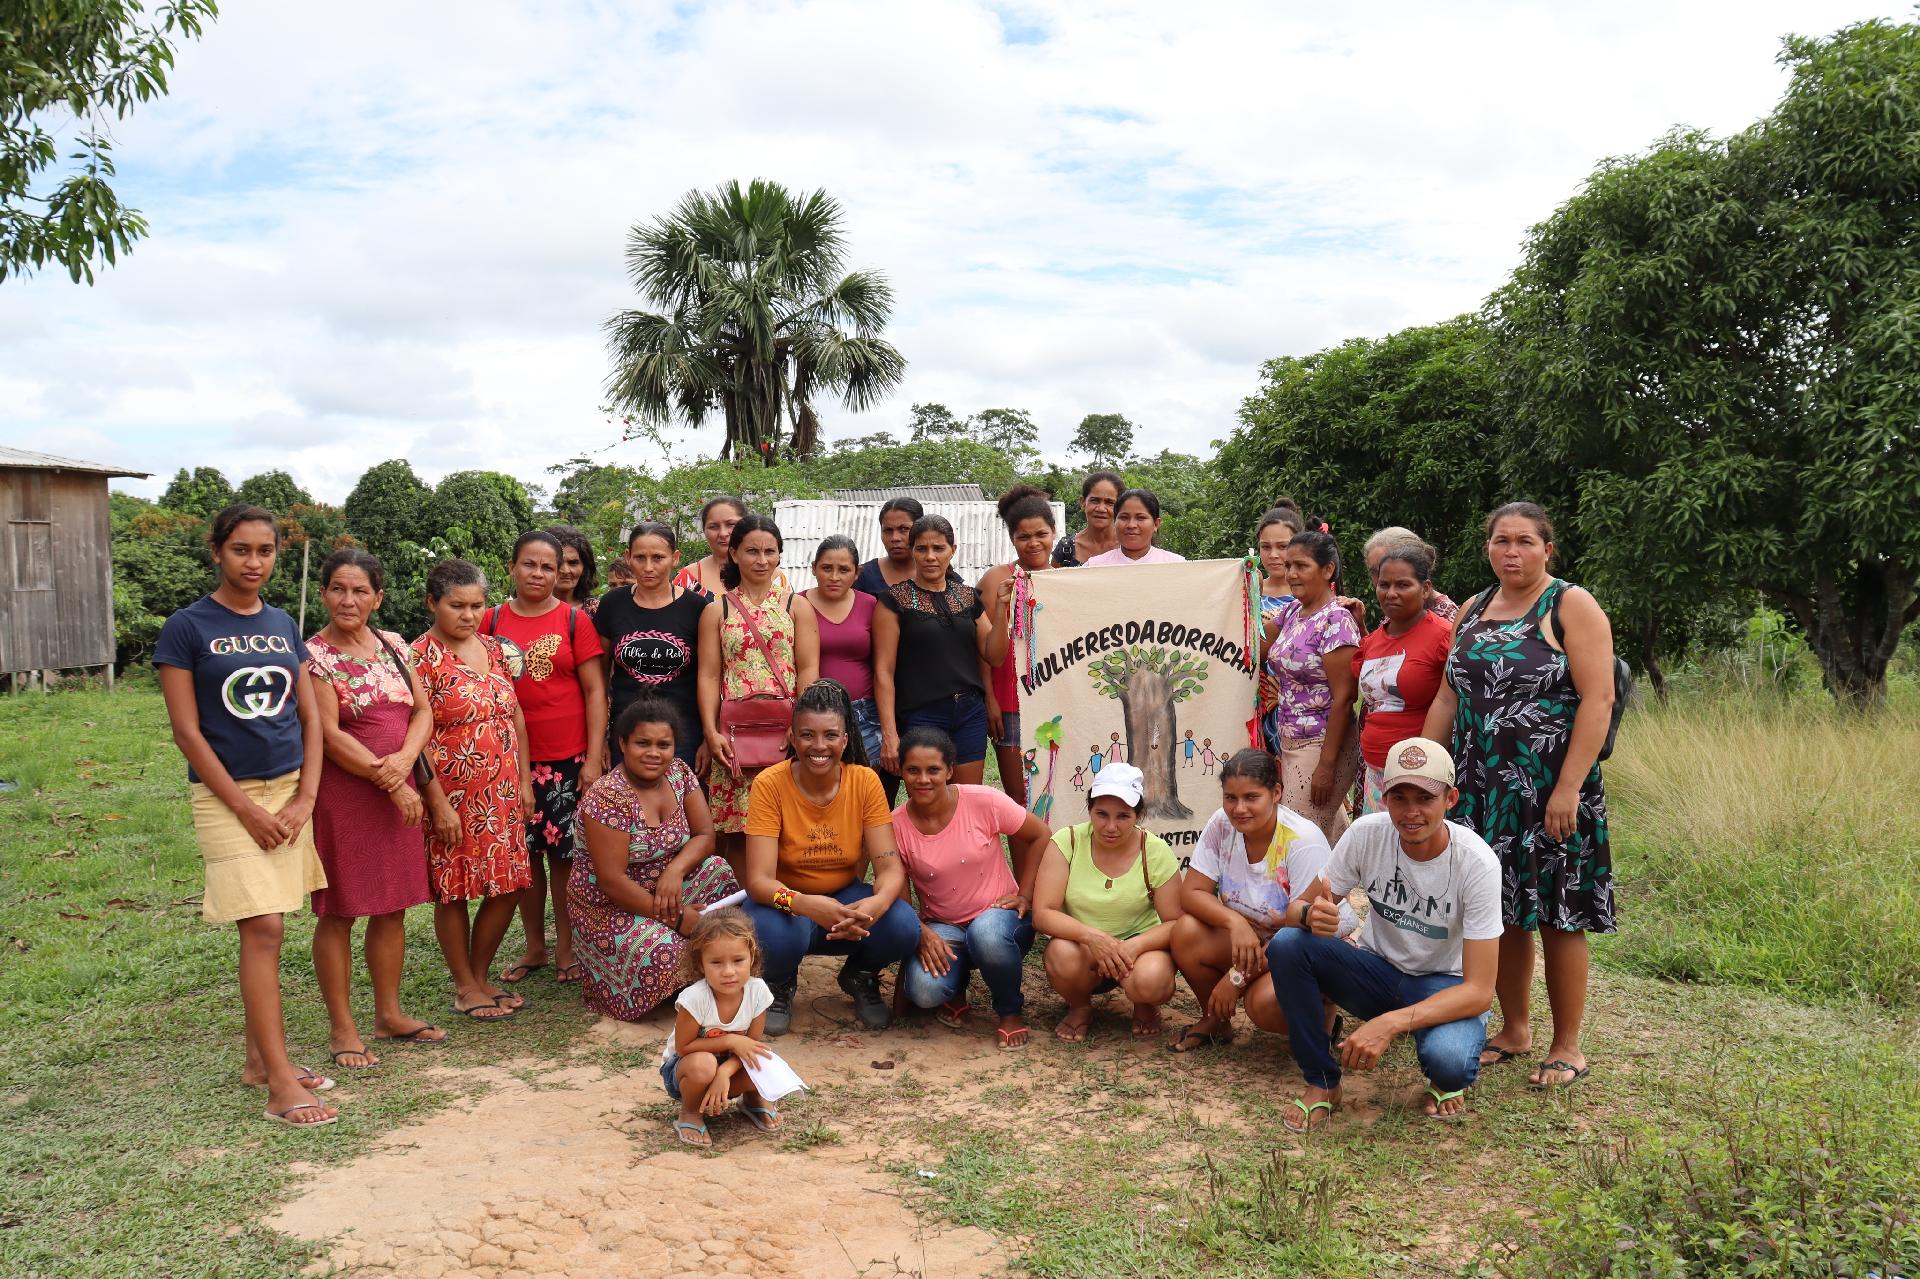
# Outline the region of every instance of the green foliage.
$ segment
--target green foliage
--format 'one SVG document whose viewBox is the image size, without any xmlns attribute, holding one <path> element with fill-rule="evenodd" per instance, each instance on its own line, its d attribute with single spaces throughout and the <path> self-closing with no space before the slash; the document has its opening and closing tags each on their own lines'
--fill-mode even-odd
<svg viewBox="0 0 1920 1279">
<path fill-rule="evenodd" d="M 1086 459 L 1092 467 L 1114 469 L 1122 467 L 1130 453 L 1136 428 L 1125 416 L 1117 413 L 1087 414 L 1081 421 L 1069 443 L 1069 451 Z"/>
<path fill-rule="evenodd" d="M 235 500 L 254 504 L 284 517 L 296 506 L 311 506 L 314 498 L 284 470 L 272 469 L 255 475 L 242 482 L 234 494 Z"/>
<path fill-rule="evenodd" d="M 1160 546 L 1191 559 L 1240 554 L 1245 535 L 1241 527 L 1222 517 L 1224 497 L 1215 469 L 1194 455 L 1165 450 L 1150 458 L 1136 459 L 1122 472 L 1129 487 L 1149 488 L 1160 501 L 1162 525 L 1155 541 Z M 1069 491 L 1078 494 L 1077 482 Z"/>
<path fill-rule="evenodd" d="M 471 470 L 451 473 L 439 482 L 426 506 L 425 521 L 437 539 L 443 539 L 453 554 L 479 565 L 493 585 L 504 587 L 513 544 L 521 534 L 534 527 L 533 507 L 524 488 L 512 477 L 493 471 Z"/>
<path fill-rule="evenodd" d="M 109 506 L 112 541 L 116 661 L 122 664 L 149 658 L 166 616 L 203 595 L 215 584 L 204 541 L 208 521 L 198 516 L 159 508 L 137 497 L 112 493 Z"/>
<path fill-rule="evenodd" d="M 136 106 L 166 93 L 177 41 L 197 38 L 218 13 L 214 0 L 178 0 L 159 6 L 147 22 L 140 0 L 21 0 L 0 12 L 0 279 L 29 274 L 51 262 L 65 269 L 73 282 L 93 282 L 96 263 L 114 264 L 149 228 L 139 211 L 121 204 L 110 183 L 115 173 L 108 117 L 124 119 Z M 71 131 L 75 169 L 47 190 L 39 181 L 60 160 L 61 136 Z"/>
<path fill-rule="evenodd" d="M 1208 664 L 1201 656 L 1187 651 L 1156 646 L 1135 645 L 1127 648 L 1111 650 L 1087 668 L 1093 686 L 1102 696 L 1125 701 L 1130 682 L 1137 671 L 1151 671 L 1165 678 L 1174 703 L 1183 702 L 1201 690 L 1208 674 Z"/>
<path fill-rule="evenodd" d="M 632 521 L 627 517 L 628 505 L 647 480 L 646 474 L 631 467 L 590 463 L 586 457 L 578 457 L 548 468 L 549 474 L 562 476 L 554 492 L 551 505 L 556 521 L 580 527 L 600 551 L 620 548 Z"/>
<path fill-rule="evenodd" d="M 430 526 L 426 521 L 426 508 L 433 491 L 416 476 L 410 464 L 403 459 L 393 459 L 375 465 L 362 474 L 342 507 L 347 524 L 376 556 L 385 558 L 389 550 L 404 541 L 417 544 L 426 541 Z"/>
<path fill-rule="evenodd" d="M 842 208 L 823 191 L 791 192 L 776 182 L 756 181 L 688 193 L 671 214 L 630 230 L 627 253 L 629 275 L 644 298 L 660 311 L 626 310 L 606 322 L 612 369 L 606 386 L 615 406 L 657 426 L 676 419 L 698 426 L 718 410 L 727 428 L 721 457 L 776 463 L 784 441 L 801 458 L 814 453 L 821 433 L 813 402 L 817 394 L 831 391 L 850 411 L 868 408 L 899 384 L 907 362 L 881 335 L 891 311 L 892 289 L 880 272 L 846 271 Z"/>
<path fill-rule="evenodd" d="M 1649 1127 L 1642 1136 L 1591 1144 L 1547 1187 L 1545 1210 L 1509 1224 L 1494 1264 L 1503 1276 L 1604 1275 L 1617 1279 L 1719 1279 L 1905 1275 L 1920 1252 L 1920 1166 L 1911 1155 L 1920 1137 L 1920 1091 L 1908 1066 L 1883 1060 L 1866 1085 L 1842 1086 L 1830 1071 L 1793 1079 L 1777 1074 L 1731 1086 L 1709 1077 L 1684 1110 L 1667 1112 L 1672 1129 Z"/>
<path fill-rule="evenodd" d="M 1604 163 L 1578 195 L 1531 233 L 1520 270 L 1490 304 L 1518 420 L 1528 425 L 1527 447 L 1508 450 L 1519 476 L 1550 476 L 1573 493 L 1586 561 L 1597 576 L 1696 599 L 1707 587 L 1757 588 L 1795 618 L 1813 646 L 1833 694 L 1857 706 L 1878 706 L 1902 629 L 1920 615 L 1920 526 L 1911 518 L 1920 490 L 1920 381 L 1911 376 L 1920 321 L 1920 154 L 1913 122 L 1920 114 L 1920 26 L 1872 21 L 1847 28 L 1826 41 L 1790 40 L 1782 57 L 1792 79 L 1771 115 L 1730 140 L 1676 132 L 1644 155 Z"/>
<path fill-rule="evenodd" d="M 966 436 L 1004 455 L 1017 465 L 1038 452 L 1038 426 L 1027 411 L 1008 408 L 989 408 L 974 414 L 966 423 Z"/>
<path fill-rule="evenodd" d="M 1258 519 L 1282 493 L 1293 497 L 1316 518 L 1325 520 L 1342 546 L 1344 590 L 1361 591 L 1365 584 L 1361 545 L 1375 529 L 1396 524 L 1413 529 L 1440 549 L 1439 587 L 1460 600 L 1486 583 L 1481 519 L 1509 495 L 1497 468 L 1501 452 L 1495 403 L 1496 373 L 1488 335 L 1478 320 L 1462 317 L 1442 324 L 1411 328 L 1378 340 L 1355 339 L 1309 356 L 1274 359 L 1262 367 L 1263 389 L 1242 404 L 1239 425 L 1213 462 L 1221 501 L 1211 512 L 1231 536 L 1233 549 L 1245 550 Z"/>
<path fill-rule="evenodd" d="M 235 490 L 217 468 L 201 466 L 190 471 L 180 467 L 157 504 L 169 510 L 208 519 L 236 501 Z"/>
<path fill-rule="evenodd" d="M 927 403 L 912 405 L 909 422 L 910 439 L 914 442 L 963 435 L 966 429 L 966 422 L 955 415 L 946 405 L 938 403 Z"/>
</svg>

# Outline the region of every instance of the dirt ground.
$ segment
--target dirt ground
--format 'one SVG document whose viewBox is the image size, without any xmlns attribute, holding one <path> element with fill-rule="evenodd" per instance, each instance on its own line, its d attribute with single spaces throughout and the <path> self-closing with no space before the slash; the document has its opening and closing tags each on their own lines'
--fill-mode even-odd
<svg viewBox="0 0 1920 1279">
<path fill-rule="evenodd" d="M 762 1135 L 735 1114 L 711 1122 L 716 1148 L 710 1155 L 677 1145 L 669 1126 L 678 1111 L 664 1093 L 656 1067 L 671 1009 L 635 1025 L 601 1020 L 582 1047 L 629 1047 L 645 1063 L 614 1074 L 576 1061 L 514 1061 L 480 1072 L 435 1072 L 482 1084 L 479 1097 L 388 1135 L 374 1152 L 348 1165 L 314 1173 L 301 1195 L 266 1223 L 300 1238 L 332 1241 L 312 1274 L 340 1273 L 360 1279 L 520 1279 L 546 1275 L 647 1279 L 705 1275 L 968 1279 L 1005 1273 L 1011 1248 L 975 1228 L 946 1227 L 913 1212 L 893 1164 L 917 1155 L 901 1121 L 982 1105 L 979 1095 L 990 1087 L 1082 1078 L 1090 1063 L 1140 1057 L 1167 1063 L 1162 1038 L 1135 1040 L 1127 1032 L 1128 1005 L 1119 995 L 1100 1005 L 1093 1039 L 1084 1050 L 1055 1044 L 1049 1031 L 1060 1010 L 1049 991 L 1029 998 L 1036 1032 L 1029 1048 L 999 1052 L 983 1008 L 965 1031 L 950 1030 L 921 1014 L 878 1035 L 852 1029 L 850 1004 L 832 983 L 837 960 L 805 963 L 792 1033 L 775 1046 L 816 1092 L 787 1106 L 785 1135 Z M 798 1138 L 816 1116 L 829 1112 L 837 1141 L 809 1145 Z M 1367 1110 L 1365 1087 L 1349 1090 L 1349 1113 Z M 858 1096 L 852 1107 L 830 1104 L 836 1092 Z"/>
</svg>

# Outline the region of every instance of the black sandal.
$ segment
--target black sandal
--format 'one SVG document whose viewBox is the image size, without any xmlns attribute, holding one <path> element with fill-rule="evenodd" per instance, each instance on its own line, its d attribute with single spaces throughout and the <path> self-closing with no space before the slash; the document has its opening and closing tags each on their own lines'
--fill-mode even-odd
<svg viewBox="0 0 1920 1279">
<path fill-rule="evenodd" d="M 1234 1040 L 1231 1030 L 1227 1029 L 1204 1032 L 1197 1029 L 1200 1023 L 1196 1022 L 1186 1026 L 1167 1046 L 1167 1051 L 1178 1054 L 1184 1054 L 1210 1047 L 1230 1046 Z M 1190 1040 L 1199 1040 L 1191 1047 L 1182 1047 Z"/>
</svg>

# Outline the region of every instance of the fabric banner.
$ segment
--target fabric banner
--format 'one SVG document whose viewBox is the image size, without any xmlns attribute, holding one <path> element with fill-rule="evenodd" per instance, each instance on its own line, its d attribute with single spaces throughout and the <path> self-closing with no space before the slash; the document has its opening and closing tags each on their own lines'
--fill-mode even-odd
<svg viewBox="0 0 1920 1279">
<path fill-rule="evenodd" d="M 1250 727 L 1256 713 L 1255 651 L 1259 642 L 1257 583 L 1246 560 L 1212 560 L 1015 574 L 1014 646 L 1021 687 L 1021 724 L 1031 810 L 1059 827 L 1084 820 L 1088 790 L 1101 768 L 1123 759 L 1142 769 L 1145 779 L 1143 824 L 1179 850 L 1190 848 L 1219 803 L 1218 771 L 1225 759 L 1252 742 Z"/>
</svg>

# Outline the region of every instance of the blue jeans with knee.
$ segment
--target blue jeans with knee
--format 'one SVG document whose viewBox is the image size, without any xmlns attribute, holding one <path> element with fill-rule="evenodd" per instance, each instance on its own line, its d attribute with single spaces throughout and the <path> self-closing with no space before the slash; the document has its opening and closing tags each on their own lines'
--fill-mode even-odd
<svg viewBox="0 0 1920 1279">
<path fill-rule="evenodd" d="M 964 997 L 972 971 L 977 968 L 988 988 L 994 1013 L 1000 1017 L 1019 1015 L 1025 1006 L 1022 985 L 1025 957 L 1034 943 L 1035 931 L 1030 920 L 1012 909 L 989 908 L 963 926 L 928 920 L 926 925 L 946 942 L 955 955 L 945 975 L 935 976 L 921 964 L 917 953 L 903 964 L 902 977 L 907 998 L 919 1008 L 933 1008 Z"/>
<path fill-rule="evenodd" d="M 1406 975 L 1383 958 L 1336 938 L 1313 935 L 1297 928 L 1281 928 L 1265 951 L 1276 998 L 1286 1018 L 1292 1052 L 1309 1086 L 1328 1089 L 1337 1088 L 1342 1074 L 1324 1028 L 1323 996 L 1355 1015 L 1367 1019 L 1416 1004 L 1463 979 L 1449 974 Z M 1465 1088 L 1475 1082 L 1486 1037 L 1487 1013 L 1413 1031 L 1421 1070 L 1442 1093 Z"/>
<path fill-rule="evenodd" d="M 807 954 L 850 955 L 856 968 L 875 972 L 918 951 L 919 918 L 907 901 L 897 898 L 873 925 L 867 937 L 858 941 L 828 939 L 827 930 L 812 920 L 753 902 L 746 906 L 763 952 L 763 977 L 773 987 L 789 986 L 796 980 L 799 963 Z M 873 895 L 872 885 L 857 880 L 828 896 L 846 905 Z"/>
</svg>

